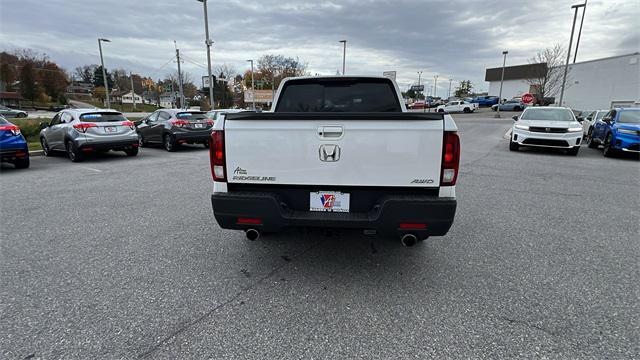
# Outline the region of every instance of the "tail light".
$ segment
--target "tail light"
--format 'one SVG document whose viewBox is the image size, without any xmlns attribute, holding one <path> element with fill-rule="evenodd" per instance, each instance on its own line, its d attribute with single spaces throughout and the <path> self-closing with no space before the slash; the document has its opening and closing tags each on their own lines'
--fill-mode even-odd
<svg viewBox="0 0 640 360">
<path fill-rule="evenodd" d="M 1 125 L 0 127 L 0 131 L 4 130 L 5 131 L 11 131 L 11 133 L 15 136 L 20 135 L 21 133 L 20 128 L 14 125 L 10 124 L 11 125 Z"/>
<path fill-rule="evenodd" d="M 131 121 L 125 121 L 123 122 L 122 122 L 121 126 L 127 126 L 132 130 L 136 129 L 135 128 L 135 124 Z"/>
<path fill-rule="evenodd" d="M 455 132 L 445 132 L 444 135 L 441 173 L 440 186 L 452 186 L 456 184 L 459 166 L 460 148 L 459 135 Z"/>
<path fill-rule="evenodd" d="M 172 120 L 170 121 L 173 126 L 180 127 L 185 127 L 189 125 L 189 121 L 183 120 Z"/>
<path fill-rule="evenodd" d="M 80 132 L 85 133 L 86 133 L 87 129 L 94 127 L 96 127 L 98 126 L 94 123 L 87 123 L 81 122 L 83 123 L 78 123 L 73 125 L 73 128 Z"/>
<path fill-rule="evenodd" d="M 210 160 L 211 170 L 214 181 L 226 181 L 225 157 L 224 130 L 214 130 L 211 135 L 209 144 Z"/>
<path fill-rule="evenodd" d="M 208 126 L 212 126 L 214 125 L 214 121 L 210 119 L 207 120 L 207 124 Z"/>
</svg>

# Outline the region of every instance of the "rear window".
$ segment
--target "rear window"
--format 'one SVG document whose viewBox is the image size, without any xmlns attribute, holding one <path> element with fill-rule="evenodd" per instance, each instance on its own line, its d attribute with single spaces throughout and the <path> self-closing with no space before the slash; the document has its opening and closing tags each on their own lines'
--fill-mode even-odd
<svg viewBox="0 0 640 360">
<path fill-rule="evenodd" d="M 303 80 L 299 81 L 294 80 L 287 83 L 282 91 L 276 108 L 276 112 L 401 112 L 401 107 L 394 88 L 391 82 L 377 79 L 357 79 L 352 81 L 338 80 L 322 80 L 314 79 L 307 81 Z"/>
<path fill-rule="evenodd" d="M 176 117 L 177 119 L 186 120 L 202 120 L 207 119 L 206 113 L 202 112 L 183 112 L 181 113 L 177 113 Z"/>
<path fill-rule="evenodd" d="M 126 117 L 119 113 L 88 113 L 80 115 L 80 121 L 85 122 L 116 122 L 127 121 Z"/>
</svg>

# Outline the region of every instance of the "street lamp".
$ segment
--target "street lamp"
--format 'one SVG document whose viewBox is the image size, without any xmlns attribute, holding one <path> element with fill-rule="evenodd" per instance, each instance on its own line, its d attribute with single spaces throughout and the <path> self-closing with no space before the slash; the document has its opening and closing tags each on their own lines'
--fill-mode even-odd
<svg viewBox="0 0 640 360">
<path fill-rule="evenodd" d="M 343 43 L 343 56 L 342 63 L 343 61 L 342 70 L 342 75 L 345 75 L 345 66 L 346 50 L 346 46 L 347 40 L 341 40 L 338 42 Z"/>
<path fill-rule="evenodd" d="M 107 108 L 110 108 L 110 104 L 109 91 L 108 84 L 105 67 L 104 65 L 102 49 L 101 44 L 103 42 L 111 42 L 110 40 L 103 38 L 98 38 L 98 40 L 100 56 L 102 71 L 104 85 L 105 89 L 106 97 L 106 104 Z"/>
<path fill-rule="evenodd" d="M 207 0 L 196 0 L 203 3 L 204 18 L 205 26 L 205 34 L 206 38 L 205 42 L 207 50 L 208 73 L 209 85 L 209 93 L 210 107 L 212 111 L 215 107 L 214 97 L 213 80 L 211 66 L 211 60 L 210 49 L 213 42 L 209 36 L 208 21 Z"/>
<path fill-rule="evenodd" d="M 436 97 L 437 93 L 437 84 L 438 76 L 437 74 L 433 77 L 435 78 L 434 80 L 434 84 L 433 97 Z"/>
<path fill-rule="evenodd" d="M 250 60 L 246 60 L 251 63 L 251 73 L 252 93 L 252 102 L 254 112 L 256 110 L 255 99 L 256 95 L 255 92 L 254 73 L 254 62 L 251 58 Z"/>
<path fill-rule="evenodd" d="M 504 51 L 502 52 L 503 56 L 503 62 L 501 78 L 499 94 L 499 100 L 497 106 L 495 118 L 500 118 L 500 106 L 502 102 L 502 92 L 503 86 L 504 76 L 506 61 L 506 57 L 508 53 L 508 51 Z"/>
<path fill-rule="evenodd" d="M 451 88 L 453 79 L 451 77 L 449 80 L 448 96 L 447 98 L 450 98 L 451 97 L 450 93 L 451 95 Z"/>
<path fill-rule="evenodd" d="M 569 46 L 567 50 L 567 57 L 564 71 L 560 97 L 559 106 L 562 106 L 563 102 L 565 88 L 569 62 L 570 60 L 570 56 L 572 44 L 575 28 L 575 24 L 576 22 L 578 9 L 581 7 L 585 7 L 586 3 L 582 4 L 571 5 L 571 9 L 575 9 L 571 33 L 570 38 Z"/>
<path fill-rule="evenodd" d="M 587 0 L 585 0 L 584 5 L 584 9 L 583 9 L 581 21 L 579 31 L 577 40 L 576 45 L 576 49 L 574 55 L 573 63 L 575 63 L 576 62 L 579 45 L 581 36 L 581 33 L 583 25 L 586 9 Z"/>
</svg>

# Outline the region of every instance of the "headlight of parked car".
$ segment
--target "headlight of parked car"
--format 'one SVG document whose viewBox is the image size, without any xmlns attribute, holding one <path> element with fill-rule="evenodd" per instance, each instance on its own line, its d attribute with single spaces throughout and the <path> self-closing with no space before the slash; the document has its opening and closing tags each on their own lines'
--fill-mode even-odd
<svg viewBox="0 0 640 360">
<path fill-rule="evenodd" d="M 529 130 L 529 126 L 523 125 L 515 125 L 515 128 L 518 129 L 525 130 Z"/>
<path fill-rule="evenodd" d="M 637 131 L 636 130 L 622 129 L 621 129 L 616 130 L 620 133 L 635 135 L 636 135 Z"/>
<path fill-rule="evenodd" d="M 572 127 L 568 128 L 568 131 L 571 132 L 582 132 L 583 130 L 583 128 L 581 127 Z"/>
</svg>

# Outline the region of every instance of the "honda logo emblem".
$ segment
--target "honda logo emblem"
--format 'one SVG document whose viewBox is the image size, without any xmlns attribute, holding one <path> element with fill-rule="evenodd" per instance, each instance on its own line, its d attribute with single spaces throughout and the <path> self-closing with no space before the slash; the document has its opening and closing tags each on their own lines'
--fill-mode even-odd
<svg viewBox="0 0 640 360">
<path fill-rule="evenodd" d="M 334 162 L 339 161 L 340 157 L 340 147 L 337 145 L 324 144 L 326 145 L 321 145 L 319 149 L 319 156 L 321 161 L 326 162 Z"/>
<path fill-rule="evenodd" d="M 548 127 L 546 128 L 545 129 L 546 132 L 551 132 L 551 128 Z"/>
</svg>

